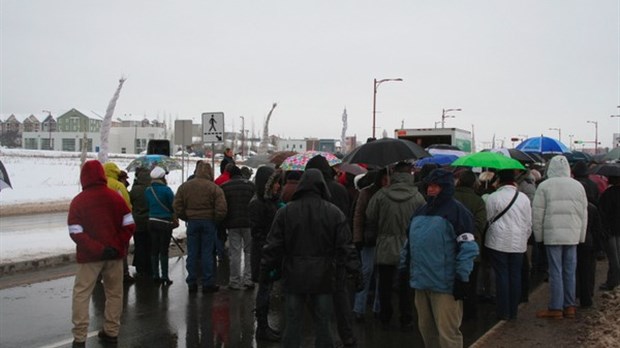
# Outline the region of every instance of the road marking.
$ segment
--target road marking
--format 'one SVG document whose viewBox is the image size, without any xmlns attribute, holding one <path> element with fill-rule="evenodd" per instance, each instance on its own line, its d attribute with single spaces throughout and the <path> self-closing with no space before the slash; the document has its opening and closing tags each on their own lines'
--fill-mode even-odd
<svg viewBox="0 0 620 348">
<path fill-rule="evenodd" d="M 42 348 L 55 348 L 70 344 L 73 342 L 73 338 L 69 338 L 61 341 L 43 346 L 39 347 Z M 87 338 L 96 336 L 98 335 L 98 331 L 92 331 L 87 334 Z"/>
</svg>

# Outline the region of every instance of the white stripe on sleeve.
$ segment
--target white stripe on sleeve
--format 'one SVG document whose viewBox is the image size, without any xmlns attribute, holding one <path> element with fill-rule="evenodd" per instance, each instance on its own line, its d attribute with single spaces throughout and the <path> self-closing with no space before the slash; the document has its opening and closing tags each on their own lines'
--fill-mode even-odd
<svg viewBox="0 0 620 348">
<path fill-rule="evenodd" d="M 473 234 L 471 233 L 463 233 L 457 237 L 457 242 L 464 242 L 471 241 L 475 241 L 475 238 Z"/>
<path fill-rule="evenodd" d="M 131 213 L 127 213 L 123 218 L 123 226 L 127 226 L 130 225 L 135 224 L 133 217 Z"/>
<path fill-rule="evenodd" d="M 83 233 L 84 231 L 82 225 L 74 224 L 75 225 L 70 225 L 68 226 L 69 232 L 70 234 L 74 234 Z"/>
</svg>

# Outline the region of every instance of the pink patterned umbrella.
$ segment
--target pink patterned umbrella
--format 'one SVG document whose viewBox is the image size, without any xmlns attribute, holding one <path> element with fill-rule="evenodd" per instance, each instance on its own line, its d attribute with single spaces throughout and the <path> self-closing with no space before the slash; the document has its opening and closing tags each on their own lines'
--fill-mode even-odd
<svg viewBox="0 0 620 348">
<path fill-rule="evenodd" d="M 304 171 L 306 165 L 310 159 L 316 156 L 320 155 L 326 158 L 331 167 L 342 162 L 333 154 L 327 152 L 317 151 L 307 151 L 302 153 L 296 154 L 285 159 L 280 166 L 281 169 L 285 171 Z"/>
</svg>

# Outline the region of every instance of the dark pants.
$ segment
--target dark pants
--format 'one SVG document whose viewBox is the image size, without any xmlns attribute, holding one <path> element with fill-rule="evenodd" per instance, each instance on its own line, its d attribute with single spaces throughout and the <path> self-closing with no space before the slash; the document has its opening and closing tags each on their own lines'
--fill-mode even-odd
<svg viewBox="0 0 620 348">
<path fill-rule="evenodd" d="M 469 276 L 469 286 L 467 290 L 467 296 L 463 303 L 463 320 L 477 319 L 477 308 L 478 304 L 477 291 L 477 283 L 478 273 L 480 266 L 480 262 L 474 262 L 474 266 Z"/>
<path fill-rule="evenodd" d="M 592 247 L 587 246 L 584 244 L 579 244 L 577 247 L 577 294 L 579 298 L 580 304 L 583 307 L 588 307 L 592 305 L 592 297 L 594 292 L 596 265 L 596 254 Z"/>
<path fill-rule="evenodd" d="M 347 286 L 346 275 L 346 271 L 344 267 L 337 267 L 336 288 L 333 294 L 334 310 L 336 318 L 338 331 L 340 338 L 343 342 L 352 340 L 354 338 L 352 326 L 353 322 L 353 314 L 351 306 L 351 300 Z"/>
<path fill-rule="evenodd" d="M 487 249 L 490 255 L 491 260 L 491 264 L 495 272 L 496 282 L 496 312 L 499 319 L 516 319 L 518 306 L 521 296 L 522 288 L 521 277 L 523 257 L 523 253 L 507 253 L 491 249 Z"/>
<path fill-rule="evenodd" d="M 398 272 L 397 266 L 393 265 L 377 265 L 378 277 L 379 277 L 378 288 L 379 296 L 381 307 L 379 318 L 383 324 L 388 324 L 390 321 L 393 314 L 393 311 L 391 299 L 395 276 L 397 276 L 400 315 L 400 322 L 402 326 L 411 323 L 413 318 L 412 311 L 412 301 L 413 293 L 407 282 L 408 274 Z"/>
<path fill-rule="evenodd" d="M 521 297 L 520 302 L 529 302 L 530 281 L 531 269 L 530 262 L 526 251 L 523 255 L 522 267 L 521 278 Z"/>
<path fill-rule="evenodd" d="M 333 303 L 332 294 L 315 294 L 311 295 L 297 294 L 285 294 L 285 311 L 286 325 L 283 333 L 282 342 L 282 347 L 293 348 L 300 347 L 303 334 L 304 308 L 308 304 L 315 324 L 315 347 L 333 348 L 333 340 L 330 329 L 333 312 Z"/>
<path fill-rule="evenodd" d="M 159 278 L 159 265 L 161 265 L 161 279 L 168 279 L 168 262 L 169 252 L 168 252 L 172 234 L 172 230 L 171 223 L 167 222 L 149 220 L 149 235 L 152 243 L 151 248 L 151 257 L 152 273 L 155 278 Z"/>
<path fill-rule="evenodd" d="M 136 269 L 136 272 L 140 275 L 145 275 L 150 276 L 152 272 L 150 261 L 151 248 L 150 245 L 151 244 L 149 235 L 148 234 L 148 223 L 136 223 L 136 230 L 133 237 L 134 239 L 134 252 L 133 265 Z"/>
<path fill-rule="evenodd" d="M 268 317 L 270 301 L 270 294 L 272 287 L 273 282 L 259 282 L 256 296 L 255 305 L 255 313 L 257 321 L 257 330 L 263 330 L 269 327 L 268 322 Z"/>
</svg>

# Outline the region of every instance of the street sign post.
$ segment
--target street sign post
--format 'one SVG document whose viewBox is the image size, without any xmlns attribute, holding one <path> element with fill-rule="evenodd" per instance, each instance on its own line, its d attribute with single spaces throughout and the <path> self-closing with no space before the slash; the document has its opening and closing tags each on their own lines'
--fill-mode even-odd
<svg viewBox="0 0 620 348">
<path fill-rule="evenodd" d="M 210 142 L 211 144 L 213 177 L 215 178 L 215 143 L 224 143 L 224 112 L 206 112 L 202 114 L 203 143 L 207 143 Z"/>
</svg>

